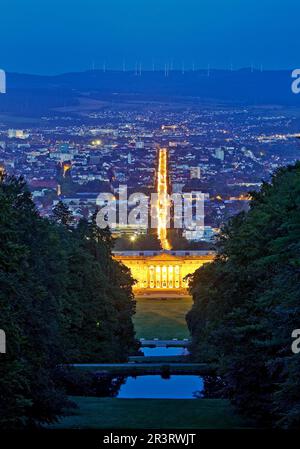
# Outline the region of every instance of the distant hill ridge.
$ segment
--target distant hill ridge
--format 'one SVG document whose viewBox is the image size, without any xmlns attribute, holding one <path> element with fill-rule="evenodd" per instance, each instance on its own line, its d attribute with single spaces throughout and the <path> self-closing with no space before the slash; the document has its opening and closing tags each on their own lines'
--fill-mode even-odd
<svg viewBox="0 0 300 449">
<path fill-rule="evenodd" d="M 192 97 L 202 100 L 210 100 L 233 103 L 257 105 L 269 104 L 274 105 L 300 105 L 300 95 L 293 94 L 291 87 L 292 82 L 291 71 L 287 70 L 275 71 L 263 71 L 247 69 L 235 70 L 237 71 L 221 70 L 209 70 L 187 71 L 183 73 L 179 71 L 170 71 L 166 77 L 164 71 L 143 71 L 137 74 L 133 71 L 106 71 L 94 70 L 49 76 L 12 73 L 7 73 L 7 94 L 0 97 L 0 112 L 13 112 L 16 101 L 22 104 L 25 111 L 25 101 L 35 105 L 35 112 L 45 110 L 54 107 L 73 104 L 79 95 L 89 92 L 95 95 L 97 99 L 114 94 L 137 95 L 142 95 L 155 100 L 156 97 L 165 97 L 169 99 L 183 97 Z"/>
</svg>

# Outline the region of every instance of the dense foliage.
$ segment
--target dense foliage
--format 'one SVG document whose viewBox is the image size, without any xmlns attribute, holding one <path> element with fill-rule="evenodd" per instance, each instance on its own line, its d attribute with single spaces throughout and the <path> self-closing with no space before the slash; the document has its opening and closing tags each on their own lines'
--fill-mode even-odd
<svg viewBox="0 0 300 449">
<path fill-rule="evenodd" d="M 253 194 L 249 212 L 234 217 L 222 231 L 219 242 L 219 254 L 214 262 L 196 271 L 191 280 L 191 290 L 194 300 L 194 305 L 187 318 L 192 335 L 192 354 L 196 360 L 216 362 L 221 375 L 225 381 L 227 394 L 240 412 L 256 420 L 259 425 L 286 428 L 296 428 L 300 426 L 300 355 L 294 354 L 291 349 L 292 340 L 291 336 L 293 329 L 300 329 L 300 162 L 295 165 L 280 169 L 274 175 L 270 183 L 264 183 L 260 191 Z"/>
<path fill-rule="evenodd" d="M 37 212 L 23 179 L 7 178 L 0 182 L 0 328 L 5 331 L 7 340 L 7 354 L 0 354 L 0 428 L 13 428 L 54 421 L 66 403 L 60 377 L 63 367 L 70 362 L 112 362 L 125 361 L 129 353 L 137 347 L 131 318 L 135 311 L 135 304 L 132 292 L 133 281 L 127 268 L 112 259 L 112 239 L 108 230 L 100 230 L 93 222 L 81 221 L 77 227 L 71 226 L 72 218 L 67 208 L 61 202 L 56 206 L 52 220 L 41 218 Z"/>
</svg>

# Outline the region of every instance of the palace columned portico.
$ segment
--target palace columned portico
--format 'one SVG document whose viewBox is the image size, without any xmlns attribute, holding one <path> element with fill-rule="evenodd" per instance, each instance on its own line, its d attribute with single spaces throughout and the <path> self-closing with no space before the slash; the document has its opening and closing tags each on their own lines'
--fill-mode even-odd
<svg viewBox="0 0 300 449">
<path fill-rule="evenodd" d="M 162 290 L 171 292 L 182 291 L 187 292 L 188 283 L 185 277 L 189 274 L 193 273 L 204 264 L 212 261 L 215 257 L 215 253 L 211 251 L 177 251 L 166 250 L 162 251 L 134 251 L 114 252 L 114 258 L 121 262 L 131 270 L 132 276 L 136 281 L 134 288 L 135 294 L 142 293 L 160 291 Z"/>
</svg>

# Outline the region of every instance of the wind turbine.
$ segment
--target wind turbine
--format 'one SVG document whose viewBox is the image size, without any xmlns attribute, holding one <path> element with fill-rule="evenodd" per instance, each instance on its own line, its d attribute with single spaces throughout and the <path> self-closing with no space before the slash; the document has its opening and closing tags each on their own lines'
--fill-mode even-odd
<svg viewBox="0 0 300 449">
<path fill-rule="evenodd" d="M 208 63 L 207 72 L 207 77 L 210 77 L 210 63 Z"/>
</svg>

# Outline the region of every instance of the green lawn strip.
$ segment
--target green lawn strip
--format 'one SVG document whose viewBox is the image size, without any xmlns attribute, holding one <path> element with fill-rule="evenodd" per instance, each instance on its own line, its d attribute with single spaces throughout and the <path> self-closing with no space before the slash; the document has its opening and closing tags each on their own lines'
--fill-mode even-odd
<svg viewBox="0 0 300 449">
<path fill-rule="evenodd" d="M 192 399 L 188 400 L 168 399 L 126 399 L 106 398 L 84 397 L 70 397 L 79 407 L 68 411 L 70 414 L 63 418 L 56 424 L 50 426 L 51 428 L 70 429 L 132 428 L 132 429 L 143 428 L 155 428 L 159 429 L 170 428 L 209 429 L 226 429 L 243 428 L 247 427 L 247 423 L 235 414 L 230 404 L 227 400 L 219 399 Z"/>
<path fill-rule="evenodd" d="M 185 315 L 190 309 L 192 305 L 192 299 L 190 298 L 171 299 L 165 300 L 160 299 L 138 298 L 137 301 L 137 312 L 134 318 L 135 327 L 137 334 L 137 338 L 154 339 L 152 338 L 167 339 L 171 339 L 176 338 L 180 339 L 189 338 L 189 334 L 185 319 Z"/>
</svg>

